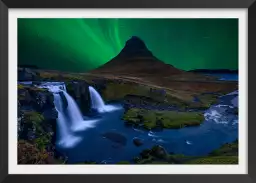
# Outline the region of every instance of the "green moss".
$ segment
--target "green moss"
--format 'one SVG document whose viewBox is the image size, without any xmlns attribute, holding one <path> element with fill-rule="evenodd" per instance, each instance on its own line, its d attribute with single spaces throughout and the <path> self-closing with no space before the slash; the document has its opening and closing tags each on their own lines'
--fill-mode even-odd
<svg viewBox="0 0 256 183">
<path fill-rule="evenodd" d="M 167 158 L 169 160 L 167 161 L 173 163 L 177 164 L 181 164 L 189 159 L 193 158 L 192 157 L 181 154 L 169 154 Z"/>
<path fill-rule="evenodd" d="M 44 120 L 44 119 L 43 115 L 39 114 L 38 112 L 32 111 L 23 111 L 24 113 L 24 123 L 30 126 L 30 128 L 34 128 L 36 130 L 36 134 L 39 136 L 45 133 L 43 129 L 43 127 L 42 123 Z"/>
<path fill-rule="evenodd" d="M 151 113 L 147 111 L 143 116 L 142 114 L 142 120 L 145 128 L 148 129 L 152 129 L 156 127 L 156 125 L 157 117 L 155 113 Z"/>
<path fill-rule="evenodd" d="M 193 105 L 193 102 L 189 102 L 184 100 L 178 99 L 180 98 L 173 97 L 171 93 L 167 93 L 165 100 L 165 102 L 169 104 L 177 107 L 181 109 L 187 109 L 185 108 L 189 107 Z"/>
<path fill-rule="evenodd" d="M 24 89 L 29 91 L 42 92 L 44 92 L 48 90 L 44 88 L 40 88 L 33 86 L 26 86 L 19 84 L 18 85 L 18 89 L 20 90 L 24 90 Z"/>
<path fill-rule="evenodd" d="M 200 101 L 201 101 L 203 107 L 204 106 L 206 108 L 208 108 L 212 105 L 217 103 L 219 95 L 217 94 L 205 94 L 203 95 L 199 95 L 197 96 Z"/>
<path fill-rule="evenodd" d="M 34 143 L 38 149 L 42 150 L 46 149 L 46 146 L 51 143 L 51 136 L 49 134 L 45 134 L 47 135 L 44 135 L 35 139 L 34 142 Z"/>
<path fill-rule="evenodd" d="M 113 80 L 107 83 L 104 90 L 101 93 L 103 97 L 106 101 L 116 100 L 116 101 L 120 100 L 124 100 L 126 96 L 137 96 L 137 98 L 141 98 L 142 101 L 139 102 L 143 102 L 143 98 L 149 98 L 151 103 L 162 103 L 171 104 L 177 106 L 184 106 L 188 104 L 179 99 L 173 96 L 168 92 L 164 89 L 151 87 L 147 85 L 140 84 L 129 82 Z"/>
<path fill-rule="evenodd" d="M 236 141 L 232 143 L 227 143 L 223 145 L 218 149 L 215 150 L 210 153 L 211 156 L 237 156 L 238 154 L 238 141 Z"/>
<path fill-rule="evenodd" d="M 138 157 L 134 158 L 134 162 L 137 164 L 181 164 L 187 160 L 192 158 L 191 157 L 183 155 L 184 154 L 167 154 L 166 156 L 160 157 L 156 157 L 156 155 L 154 151 L 154 148 L 157 146 L 155 146 L 151 148 L 153 149 L 148 149 L 144 150 L 140 153 L 140 157 Z"/>
<path fill-rule="evenodd" d="M 18 89 L 24 89 L 25 87 L 23 85 L 19 84 L 18 85 Z"/>
<path fill-rule="evenodd" d="M 29 122 L 37 124 L 42 122 L 44 119 L 43 115 L 40 114 L 40 113 L 33 111 L 24 111 L 24 117 L 26 122 Z"/>
<path fill-rule="evenodd" d="M 136 160 L 136 164 L 151 164 L 154 160 L 155 159 L 151 156 L 147 158 L 139 158 Z"/>
<path fill-rule="evenodd" d="M 164 128 L 181 128 L 191 126 L 195 126 L 199 125 L 203 122 L 204 118 L 204 117 L 201 113 L 195 112 L 185 112 L 167 111 L 147 110 L 143 109 L 131 108 L 133 109 L 129 109 L 124 115 L 122 119 L 129 123 L 137 125 L 139 124 L 143 124 L 143 127 L 147 129 L 151 129 L 159 127 Z"/>
<path fill-rule="evenodd" d="M 186 164 L 238 164 L 238 156 L 216 156 L 214 157 L 205 157 L 192 160 L 186 162 Z"/>
<path fill-rule="evenodd" d="M 120 83 L 116 81 L 117 82 L 111 82 L 107 83 L 105 88 L 102 93 L 104 99 L 108 101 L 111 100 L 120 100 L 124 99 L 125 96 L 130 95 L 135 95 L 146 96 L 148 89 L 139 85 L 127 83 Z"/>
<path fill-rule="evenodd" d="M 238 140 L 237 140 L 232 143 L 227 143 L 223 145 L 219 148 L 211 152 L 208 156 L 204 157 L 195 158 L 186 162 L 186 164 L 238 164 Z"/>
<path fill-rule="evenodd" d="M 131 109 L 133 110 L 128 110 L 123 117 L 123 121 L 124 120 L 129 123 L 134 124 L 138 124 L 140 123 L 139 114 L 139 110 L 137 109 Z"/>
<path fill-rule="evenodd" d="M 163 119 L 162 122 L 163 127 L 166 128 L 182 128 L 188 126 L 196 126 L 201 124 L 204 119 L 204 117 L 201 113 L 193 112 L 179 112 L 167 111 L 169 112 L 165 112 L 161 113 L 164 114 L 159 118 L 162 119 Z"/>
</svg>

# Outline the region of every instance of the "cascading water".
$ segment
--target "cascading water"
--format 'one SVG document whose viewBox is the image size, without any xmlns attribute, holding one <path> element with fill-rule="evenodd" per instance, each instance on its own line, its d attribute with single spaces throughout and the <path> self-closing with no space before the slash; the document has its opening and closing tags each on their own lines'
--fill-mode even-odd
<svg viewBox="0 0 256 183">
<path fill-rule="evenodd" d="M 94 109 L 97 109 L 99 113 L 100 112 L 104 112 L 105 111 L 104 107 L 105 109 L 105 104 L 103 100 L 100 95 L 93 87 L 89 86 L 89 90 L 91 99 L 91 105 L 93 106 L 90 106 Z"/>
<path fill-rule="evenodd" d="M 68 120 L 64 112 L 63 103 L 62 99 L 60 95 L 60 92 L 66 93 L 65 83 L 55 82 L 47 82 L 37 86 L 40 88 L 45 88 L 52 92 L 54 96 L 54 101 L 55 107 L 58 113 L 57 123 L 58 125 L 58 140 L 57 145 L 58 143 L 61 147 L 68 148 L 72 148 L 82 140 L 80 137 L 78 137 L 71 133 L 68 127 Z"/>
<path fill-rule="evenodd" d="M 59 128 L 58 127 L 59 133 L 59 140 L 58 144 L 63 147 L 68 148 L 69 148 L 74 146 L 82 140 L 81 138 L 74 135 L 72 133 L 70 130 L 75 131 L 79 131 L 94 127 L 93 124 L 98 121 L 96 120 L 84 120 L 82 115 L 75 101 L 66 91 L 66 87 L 64 83 L 55 82 L 51 82 L 47 83 L 44 83 L 37 87 L 42 88 L 46 88 L 51 92 L 53 93 L 54 97 L 54 102 L 56 109 L 58 112 L 58 118 L 57 120 Z M 64 109 L 62 99 L 60 95 L 60 92 L 62 92 L 67 100 L 67 104 L 68 104 L 66 109 Z M 69 123 L 71 124 L 71 128 L 67 128 Z"/>
<path fill-rule="evenodd" d="M 57 120 L 59 128 L 59 140 L 58 144 L 63 147 L 68 148 L 75 146 L 77 143 L 81 141 L 81 138 L 76 136 L 72 135 L 68 129 L 67 125 L 67 121 L 63 111 L 63 105 L 62 100 L 59 94 L 55 93 L 54 94 L 54 102 L 56 109 L 58 112 L 58 118 Z"/>
<path fill-rule="evenodd" d="M 72 128 L 71 126 L 72 131 L 80 131 L 84 130 L 88 128 L 93 128 L 95 123 L 99 120 L 85 120 L 82 115 L 78 106 L 75 101 L 67 92 L 63 91 L 63 93 L 66 99 L 67 99 L 68 105 L 66 111 L 67 109 L 67 114 L 72 124 Z"/>
<path fill-rule="evenodd" d="M 102 98 L 98 92 L 91 86 L 89 86 L 89 90 L 91 101 L 91 107 L 96 110 L 100 113 L 112 111 L 118 109 L 117 107 L 110 105 L 105 105 L 105 104 Z"/>
</svg>

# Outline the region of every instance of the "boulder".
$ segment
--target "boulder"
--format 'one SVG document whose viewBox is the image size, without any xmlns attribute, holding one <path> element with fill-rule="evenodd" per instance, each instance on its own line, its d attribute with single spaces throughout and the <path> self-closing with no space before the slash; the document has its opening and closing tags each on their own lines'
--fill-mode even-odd
<svg viewBox="0 0 256 183">
<path fill-rule="evenodd" d="M 143 145 L 143 140 L 139 138 L 135 137 L 134 139 L 133 137 L 133 142 L 135 146 L 139 146 Z"/>
<path fill-rule="evenodd" d="M 43 115 L 45 120 L 53 120 L 58 118 L 58 113 L 56 109 L 54 108 L 50 108 L 45 110 L 42 112 L 42 116 Z"/>
<path fill-rule="evenodd" d="M 77 103 L 83 114 L 88 113 L 90 110 L 91 103 L 90 100 L 89 87 L 88 83 L 84 82 L 66 82 L 66 87 L 67 91 L 74 99 Z"/>
<path fill-rule="evenodd" d="M 151 151 L 151 155 L 160 159 L 165 159 L 168 155 L 167 151 L 161 146 L 159 145 L 157 145 L 153 147 Z"/>
</svg>

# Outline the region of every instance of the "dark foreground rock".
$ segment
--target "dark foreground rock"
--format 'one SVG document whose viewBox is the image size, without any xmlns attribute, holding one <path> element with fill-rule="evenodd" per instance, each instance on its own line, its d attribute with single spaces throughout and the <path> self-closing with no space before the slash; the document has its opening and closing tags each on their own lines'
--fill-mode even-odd
<svg viewBox="0 0 256 183">
<path fill-rule="evenodd" d="M 135 138 L 137 137 L 133 138 L 133 141 L 134 145 L 139 146 L 143 145 L 143 140 L 139 138 Z"/>
<path fill-rule="evenodd" d="M 58 113 L 55 108 L 53 94 L 49 92 L 45 89 L 42 89 L 31 86 L 18 85 L 18 164 L 57 164 L 66 162 L 66 157 L 61 154 L 57 151 L 55 146 L 56 134 L 56 120 L 58 117 Z"/>
<path fill-rule="evenodd" d="M 79 81 L 80 82 L 66 82 L 66 87 L 67 91 L 74 99 L 77 103 L 80 109 L 84 114 L 89 112 L 90 110 L 91 103 L 90 99 L 89 86 L 87 82 L 83 82 Z"/>
</svg>

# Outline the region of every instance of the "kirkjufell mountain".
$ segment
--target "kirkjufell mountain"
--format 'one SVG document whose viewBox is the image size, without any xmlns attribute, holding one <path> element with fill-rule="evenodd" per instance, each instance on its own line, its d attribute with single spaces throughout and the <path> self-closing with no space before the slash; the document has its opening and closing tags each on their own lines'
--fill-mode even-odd
<svg viewBox="0 0 256 183">
<path fill-rule="evenodd" d="M 126 42 L 125 46 L 121 51 L 117 57 L 120 58 L 144 57 L 146 57 L 150 58 L 154 57 L 151 51 L 149 51 L 146 45 L 140 38 L 136 36 L 133 36 Z"/>
<path fill-rule="evenodd" d="M 91 71 L 91 73 L 104 74 L 130 75 L 134 75 L 138 76 L 145 75 L 157 75 L 166 76 L 179 74 L 186 73 L 186 72 L 179 69 L 169 64 L 167 64 L 155 57 L 151 51 L 147 47 L 143 40 L 136 36 L 132 36 L 126 43 L 124 47 L 118 55 L 108 62 L 95 70 Z"/>
</svg>

